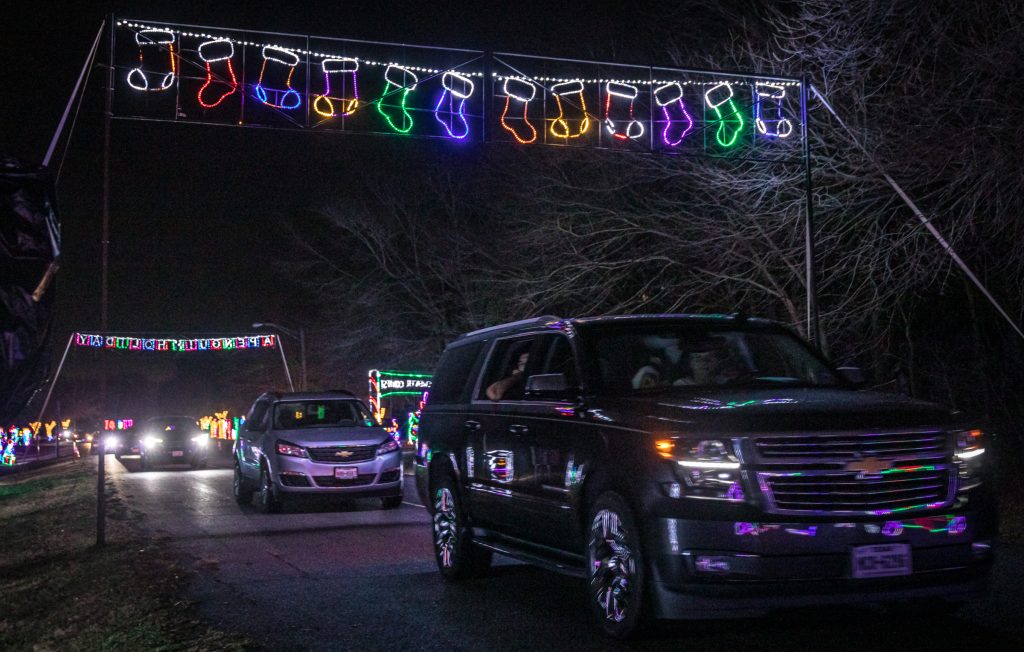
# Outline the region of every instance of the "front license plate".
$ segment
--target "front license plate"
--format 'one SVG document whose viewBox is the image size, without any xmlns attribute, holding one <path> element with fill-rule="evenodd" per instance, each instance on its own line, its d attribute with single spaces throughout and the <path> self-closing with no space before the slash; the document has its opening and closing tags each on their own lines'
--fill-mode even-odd
<svg viewBox="0 0 1024 652">
<path fill-rule="evenodd" d="M 852 548 L 852 575 L 856 579 L 908 575 L 912 573 L 912 559 L 911 548 L 909 544 L 881 544 L 883 545 L 860 546 Z"/>
<path fill-rule="evenodd" d="M 183 457 L 184 455 L 184 451 L 172 451 L 171 454 L 172 457 Z"/>
<path fill-rule="evenodd" d="M 358 475 L 358 467 L 335 467 L 334 472 L 335 479 L 349 480 L 347 479 L 356 479 Z"/>
</svg>

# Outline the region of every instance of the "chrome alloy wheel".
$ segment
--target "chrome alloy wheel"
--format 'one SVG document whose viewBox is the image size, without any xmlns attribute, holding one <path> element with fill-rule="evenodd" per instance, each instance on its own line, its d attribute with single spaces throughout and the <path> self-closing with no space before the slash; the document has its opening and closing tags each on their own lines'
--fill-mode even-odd
<svg viewBox="0 0 1024 652">
<path fill-rule="evenodd" d="M 603 608 L 605 620 L 615 623 L 621 623 L 627 616 L 632 596 L 633 581 L 636 574 L 636 560 L 627 538 L 628 534 L 618 514 L 605 508 L 596 514 L 592 523 L 589 537 L 590 581 L 590 589 L 599 606 Z"/>
<path fill-rule="evenodd" d="M 453 554 L 457 543 L 458 527 L 454 498 L 449 488 L 443 487 L 437 490 L 434 507 L 435 509 L 433 523 L 435 539 L 435 547 L 441 563 L 446 568 L 451 568 L 453 564 Z"/>
</svg>

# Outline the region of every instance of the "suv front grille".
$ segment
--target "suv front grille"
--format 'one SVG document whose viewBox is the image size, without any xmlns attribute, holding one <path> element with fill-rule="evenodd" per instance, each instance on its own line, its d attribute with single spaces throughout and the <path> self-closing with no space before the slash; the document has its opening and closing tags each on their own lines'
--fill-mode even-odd
<svg viewBox="0 0 1024 652">
<path fill-rule="evenodd" d="M 375 474 L 359 474 L 356 478 L 346 479 L 338 479 L 332 476 L 314 476 L 314 480 L 318 486 L 325 487 L 341 487 L 362 486 L 372 484 L 375 478 Z"/>
<path fill-rule="evenodd" d="M 812 458 L 851 459 L 864 456 L 892 456 L 901 457 L 944 453 L 948 444 L 945 433 L 933 429 L 933 431 L 866 433 L 827 433 L 808 435 L 769 436 L 756 438 L 755 447 L 759 456 L 764 459 L 791 458 L 805 460 Z"/>
<path fill-rule="evenodd" d="M 360 446 L 346 446 L 312 447 L 306 449 L 311 460 L 318 462 L 345 463 L 351 463 L 371 460 L 375 458 L 377 445 L 362 445 Z"/>
<path fill-rule="evenodd" d="M 953 476 L 946 465 L 901 466 L 874 475 L 865 475 L 847 471 L 800 471 L 758 472 L 757 477 L 762 492 L 768 503 L 769 511 L 784 512 L 883 515 L 896 512 L 939 507 L 947 503 L 951 494 Z"/>
</svg>

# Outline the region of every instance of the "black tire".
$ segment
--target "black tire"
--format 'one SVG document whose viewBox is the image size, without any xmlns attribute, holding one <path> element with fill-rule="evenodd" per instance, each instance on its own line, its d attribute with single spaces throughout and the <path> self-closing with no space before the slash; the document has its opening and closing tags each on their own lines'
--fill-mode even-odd
<svg viewBox="0 0 1024 652">
<path fill-rule="evenodd" d="M 491 551 L 473 545 L 471 532 L 454 479 L 446 475 L 431 491 L 434 501 L 433 528 L 433 544 L 436 562 L 443 579 L 447 581 L 458 581 L 485 575 L 490 566 L 492 555 Z"/>
<path fill-rule="evenodd" d="M 386 510 L 398 508 L 402 503 L 404 496 L 400 495 L 398 496 L 392 496 L 381 498 L 382 508 Z"/>
<path fill-rule="evenodd" d="M 627 502 L 617 493 L 609 491 L 601 494 L 589 510 L 586 535 L 587 577 L 587 600 L 588 608 L 600 629 L 608 636 L 618 639 L 630 638 L 639 631 L 638 625 L 648 622 L 650 609 L 646 602 L 646 568 L 643 557 L 639 530 L 632 511 Z"/>
<path fill-rule="evenodd" d="M 262 512 L 267 514 L 280 512 L 282 507 L 282 501 L 271 479 L 269 471 L 267 467 L 263 466 L 261 470 L 259 490 L 257 494 L 257 505 Z"/>
<path fill-rule="evenodd" d="M 233 492 L 236 502 L 240 505 L 251 505 L 254 492 L 242 475 L 238 464 L 235 463 L 233 473 Z"/>
</svg>

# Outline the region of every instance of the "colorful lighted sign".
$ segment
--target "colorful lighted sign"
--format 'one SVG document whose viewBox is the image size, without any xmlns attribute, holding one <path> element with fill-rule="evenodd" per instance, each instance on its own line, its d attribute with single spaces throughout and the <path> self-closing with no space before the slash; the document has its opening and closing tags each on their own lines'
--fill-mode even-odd
<svg viewBox="0 0 1024 652">
<path fill-rule="evenodd" d="M 369 371 L 369 401 L 371 410 L 379 423 L 384 423 L 384 419 L 387 413 L 387 407 L 383 404 L 383 400 L 395 396 L 417 396 L 422 397 L 431 388 L 431 374 L 391 370 L 374 370 Z"/>
<path fill-rule="evenodd" d="M 107 431 L 124 430 L 132 428 L 134 424 L 133 419 L 103 419 L 103 429 Z"/>
<path fill-rule="evenodd" d="M 85 347 L 139 351 L 179 351 L 184 352 L 233 350 L 267 348 L 273 348 L 277 346 L 276 334 L 233 337 L 188 339 L 170 338 L 144 338 L 81 333 L 76 333 L 73 340 L 76 346 Z"/>
</svg>

